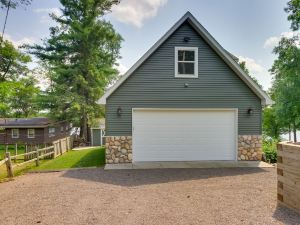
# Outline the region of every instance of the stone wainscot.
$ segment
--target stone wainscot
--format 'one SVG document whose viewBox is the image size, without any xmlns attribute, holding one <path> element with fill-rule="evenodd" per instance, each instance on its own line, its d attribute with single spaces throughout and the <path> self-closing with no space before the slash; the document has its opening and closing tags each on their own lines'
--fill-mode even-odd
<svg viewBox="0 0 300 225">
<path fill-rule="evenodd" d="M 262 158 L 262 136 L 260 135 L 239 135 L 238 138 L 238 160 L 261 160 Z"/>
<path fill-rule="evenodd" d="M 131 163 L 132 161 L 132 137 L 130 136 L 109 136 L 105 138 L 106 148 L 106 163 L 109 164 L 127 163 Z"/>
<path fill-rule="evenodd" d="M 106 164 L 131 163 L 132 161 L 132 136 L 107 136 L 106 139 Z M 238 160 L 253 160 L 253 161 L 262 159 L 262 135 L 238 135 Z"/>
</svg>

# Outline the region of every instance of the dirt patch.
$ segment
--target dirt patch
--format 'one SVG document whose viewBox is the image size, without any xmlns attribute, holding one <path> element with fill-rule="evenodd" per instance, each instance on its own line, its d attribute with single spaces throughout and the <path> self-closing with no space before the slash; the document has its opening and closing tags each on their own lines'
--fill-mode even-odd
<svg viewBox="0 0 300 225">
<path fill-rule="evenodd" d="M 173 169 L 139 170 L 105 171 L 99 168 L 95 169 L 76 170 L 52 173 L 34 174 L 29 174 L 18 178 L 14 181 L 0 184 L 0 212 L 1 224 L 52 224 L 145 224 L 160 224 L 164 225 L 191 224 L 300 224 L 300 215 L 286 208 L 277 207 L 276 198 L 276 176 L 274 168 L 238 168 L 216 169 Z"/>
</svg>

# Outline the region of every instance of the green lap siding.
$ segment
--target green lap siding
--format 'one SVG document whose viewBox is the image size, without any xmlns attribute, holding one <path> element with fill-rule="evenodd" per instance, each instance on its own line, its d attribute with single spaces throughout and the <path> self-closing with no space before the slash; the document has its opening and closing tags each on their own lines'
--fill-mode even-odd
<svg viewBox="0 0 300 225">
<path fill-rule="evenodd" d="M 106 135 L 111 136 L 128 136 L 132 134 L 132 108 L 238 108 L 238 131 L 239 135 L 247 134 L 261 134 L 261 101 L 252 91 L 229 67 L 196 32 L 190 25 L 186 22 L 175 31 L 117 90 L 116 90 L 108 97 L 106 105 Z M 174 78 L 175 58 L 174 60 L 175 47 L 185 47 L 198 47 L 198 78 Z M 253 115 L 249 116 L 246 111 L 250 108 L 254 109 Z M 118 117 L 117 112 L 118 107 L 122 107 L 122 115 Z M 184 37 L 191 37 L 190 41 L 186 42 L 182 41 Z M 189 84 L 187 88 L 183 86 L 186 82 Z"/>
</svg>

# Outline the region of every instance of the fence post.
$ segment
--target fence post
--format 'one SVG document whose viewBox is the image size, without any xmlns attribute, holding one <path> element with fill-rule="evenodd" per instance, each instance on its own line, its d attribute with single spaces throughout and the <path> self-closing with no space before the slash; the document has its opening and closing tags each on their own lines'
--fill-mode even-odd
<svg viewBox="0 0 300 225">
<path fill-rule="evenodd" d="M 69 149 L 68 137 L 65 138 L 66 142 L 66 151 L 70 150 Z"/>
<path fill-rule="evenodd" d="M 18 146 L 16 142 L 15 144 L 15 155 L 17 155 L 17 150 Z M 14 160 L 15 164 L 17 160 L 17 157 L 15 157 Z"/>
<path fill-rule="evenodd" d="M 36 166 L 39 166 L 39 151 L 37 150 L 39 150 L 37 146 L 36 148 L 36 158 L 37 156 L 36 162 Z"/>
<path fill-rule="evenodd" d="M 7 158 L 6 163 L 7 173 L 9 178 L 12 178 L 13 176 L 13 170 L 11 160 L 10 152 L 6 152 L 5 157 Z"/>
<path fill-rule="evenodd" d="M 56 146 L 55 142 L 52 142 L 53 146 L 54 154 L 53 155 L 53 159 L 56 158 Z"/>
<path fill-rule="evenodd" d="M 25 145 L 25 153 L 28 153 L 28 146 L 26 142 Z M 26 154 L 24 157 L 24 161 L 27 161 L 28 158 Z"/>
<path fill-rule="evenodd" d="M 63 154 L 62 146 L 63 148 L 62 143 L 62 139 L 59 140 L 60 156 L 61 155 Z"/>
</svg>

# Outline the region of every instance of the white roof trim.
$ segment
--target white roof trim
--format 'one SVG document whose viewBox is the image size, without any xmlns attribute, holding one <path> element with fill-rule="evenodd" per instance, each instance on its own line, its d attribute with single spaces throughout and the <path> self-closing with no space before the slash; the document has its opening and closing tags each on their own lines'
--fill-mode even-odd
<svg viewBox="0 0 300 225">
<path fill-rule="evenodd" d="M 100 99 L 98 102 L 100 104 L 106 104 L 106 99 L 127 79 L 147 58 L 162 44 L 172 35 L 175 30 L 179 27 L 187 20 L 191 23 L 190 24 L 198 33 L 213 49 L 230 67 L 248 86 L 257 96 L 261 99 L 262 105 L 269 105 L 273 103 L 273 102 L 267 94 L 249 77 L 249 75 L 244 72 L 238 64 L 220 44 L 211 36 L 208 32 L 195 18 L 189 11 L 184 16 L 169 29 L 166 34 L 161 37 L 137 62 L 109 89 L 106 92 Z"/>
</svg>

